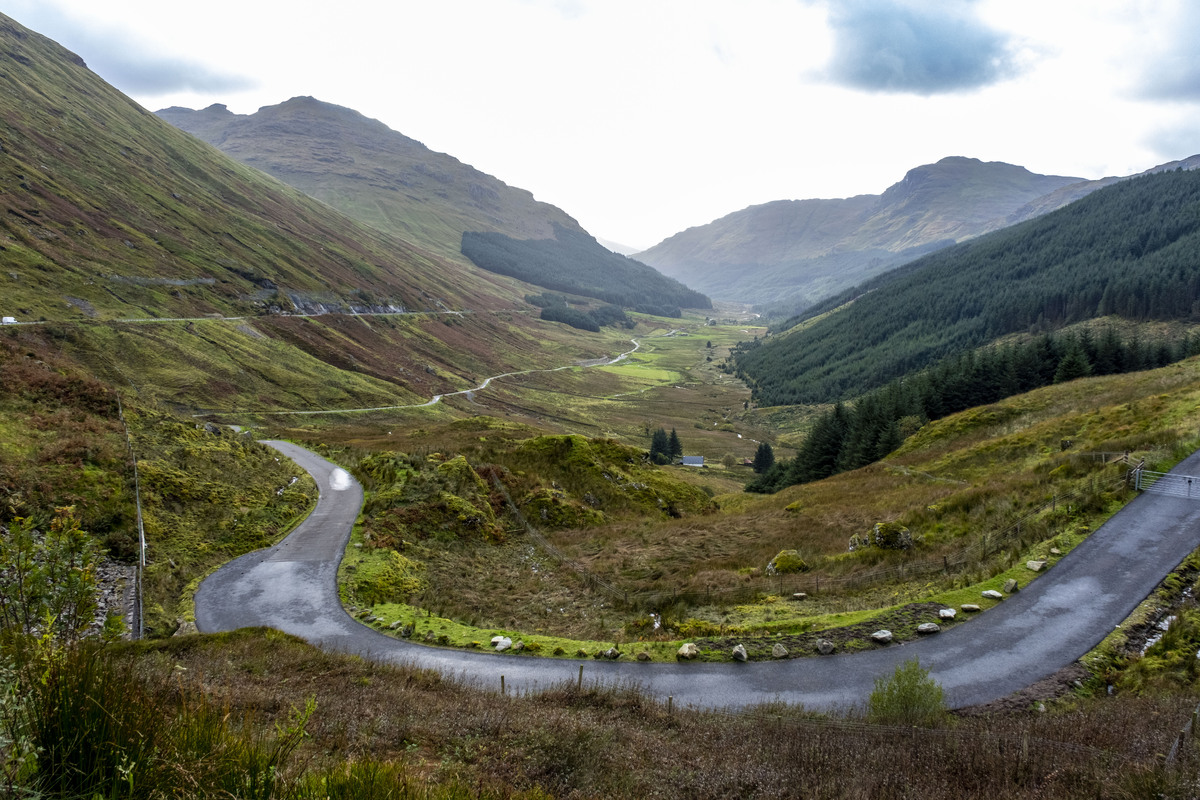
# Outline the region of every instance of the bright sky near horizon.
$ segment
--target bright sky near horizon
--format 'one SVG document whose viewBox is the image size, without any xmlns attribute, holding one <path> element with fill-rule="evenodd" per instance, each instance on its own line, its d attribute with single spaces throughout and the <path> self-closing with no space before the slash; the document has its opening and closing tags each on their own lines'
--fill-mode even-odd
<svg viewBox="0 0 1200 800">
<path fill-rule="evenodd" d="M 264 0 L 207 0 L 203 3 L 124 0 L 8 0 L 4 13 L 81 55 L 95 72 L 148 109 L 221 103 L 240 114 L 305 94 L 355 110 L 563 209 L 597 237 L 641 248 L 755 203 L 880 192 L 913 168 L 953 154 L 1018 164 L 1037 172 L 1090 178 L 1131 173 L 1200 152 L 1200 3 L 1186 0 L 639 0 L 349 0 L 340 3 Z"/>
</svg>

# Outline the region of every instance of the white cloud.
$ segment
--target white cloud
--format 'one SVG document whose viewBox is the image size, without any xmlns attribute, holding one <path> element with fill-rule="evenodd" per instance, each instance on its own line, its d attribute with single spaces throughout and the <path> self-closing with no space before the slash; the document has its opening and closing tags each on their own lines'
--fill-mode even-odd
<svg viewBox="0 0 1200 800">
<path fill-rule="evenodd" d="M 1178 4 L 1163 16 L 1166 24 L 1155 33 L 1162 38 L 1160 45 L 1145 53 L 1146 60 L 1138 71 L 1136 89 L 1141 96 L 1149 100 L 1183 101 L 1190 103 L 1200 102 L 1200 7 L 1191 2 Z"/>
<path fill-rule="evenodd" d="M 1187 0 L 927 0 L 765 0 L 736 4 L 720 0 L 447 0 L 443 2 L 212 0 L 200 5 L 139 0 L 9 0 L 5 13 L 74 49 L 103 77 L 148 107 L 226 105 L 239 114 L 305 94 L 355 110 L 565 209 L 594 234 L 641 247 L 751 204 L 786 198 L 835 197 L 881 191 L 913 167 L 953 154 L 1020 164 L 1038 172 L 1092 177 L 1136 171 L 1200 150 L 1184 133 L 1170 139 L 1165 131 L 1188 131 L 1188 52 Z M 1164 72 L 1161 53 L 1184 59 Z M 105 64 L 100 53 L 124 57 Z"/>
<path fill-rule="evenodd" d="M 834 52 L 827 71 L 831 79 L 848 87 L 879 92 L 902 92 L 924 95 L 975 90 L 1011 77 L 1017 70 L 1011 36 L 989 26 L 979 15 L 975 3 L 964 0 L 925 4 L 891 0 L 836 0 L 828 3 L 829 23 L 834 35 Z"/>
<path fill-rule="evenodd" d="M 151 97 L 182 91 L 205 93 L 235 92 L 253 87 L 254 81 L 249 77 L 206 65 L 199 61 L 156 53 L 153 45 L 119 27 L 83 22 L 48 3 L 40 3 L 23 16 L 24 24 L 53 39 L 82 57 L 92 70 L 127 93 Z"/>
</svg>

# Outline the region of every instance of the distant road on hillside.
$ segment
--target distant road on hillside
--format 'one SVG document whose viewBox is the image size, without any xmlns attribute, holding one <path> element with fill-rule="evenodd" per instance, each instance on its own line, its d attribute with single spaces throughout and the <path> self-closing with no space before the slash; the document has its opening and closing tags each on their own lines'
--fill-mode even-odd
<svg viewBox="0 0 1200 800">
<path fill-rule="evenodd" d="M 754 663 L 651 663 L 560 660 L 429 647 L 383 635 L 355 621 L 341 606 L 336 585 L 336 569 L 363 501 L 362 487 L 344 470 L 294 443 L 273 441 L 268 443 L 309 472 L 320 486 L 320 499 L 312 515 L 277 546 L 235 559 L 205 580 L 196 595 L 197 626 L 205 633 L 251 626 L 270 626 L 298 636 L 318 646 L 391 662 L 403 662 L 438 670 L 488 688 L 499 689 L 502 675 L 511 690 L 537 689 L 577 678 L 580 664 L 588 681 L 633 682 L 660 697 L 699 707 L 740 708 L 776 700 L 830 711 L 864 702 L 878 676 L 889 675 L 899 663 L 916 656 L 942 686 L 952 707 L 972 705 L 1004 697 L 1077 660 L 1116 627 L 1200 542 L 1200 500 L 1149 494 L 1140 495 L 1032 584 L 975 618 L 929 638 L 861 653 Z M 1199 452 L 1180 463 L 1174 473 L 1200 474 Z"/>
</svg>

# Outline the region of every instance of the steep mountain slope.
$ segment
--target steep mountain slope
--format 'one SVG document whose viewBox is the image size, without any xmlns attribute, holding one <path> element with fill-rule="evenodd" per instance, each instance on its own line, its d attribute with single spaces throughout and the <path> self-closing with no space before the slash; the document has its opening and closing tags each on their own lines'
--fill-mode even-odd
<svg viewBox="0 0 1200 800">
<path fill-rule="evenodd" d="M 941 251 L 875 279 L 813 309 L 809 320 L 785 333 L 746 346 L 736 360 L 764 404 L 826 402 L 854 396 L 948 356 L 1012 333 L 1045 330 L 1110 314 L 1134 321 L 1159 320 L 1196 321 L 1200 300 L 1200 173 L 1181 170 L 1121 181 L 1047 215 Z"/>
<path fill-rule="evenodd" d="M 743 209 L 706 225 L 685 230 L 635 257 L 716 298 L 761 303 L 789 300 L 800 308 L 932 250 L 989 230 L 991 223 L 1060 188 L 1080 182 L 1078 178 L 1037 175 L 1019 166 L 952 156 L 915 169 L 881 195 L 863 195 L 847 199 L 778 201 Z"/>
<path fill-rule="evenodd" d="M 150 114 L 89 71 L 77 56 L 6 17 L 0 17 L 0 314 L 40 325 L 2 325 L 5 338 L 45 344 L 85 365 L 89 373 L 188 410 L 321 409 L 423 403 L 435 394 L 477 385 L 486 376 L 607 355 L 615 343 L 511 311 L 530 286 L 428 252 L 352 220 L 299 191 L 237 162 Z M 433 311 L 372 319 L 347 315 L 297 316 L 332 310 Z"/>
<path fill-rule="evenodd" d="M 434 152 L 426 146 L 352 110 L 308 97 L 297 97 L 248 115 L 236 115 L 220 104 L 196 111 L 176 106 L 156 112 L 159 117 L 209 143 L 236 160 L 263 171 L 369 225 L 398 235 L 444 257 L 458 260 L 461 236 L 465 231 L 499 232 L 521 240 L 553 237 L 553 223 L 575 231 L 582 231 L 578 223 L 559 208 L 536 200 L 530 192 L 510 186 L 446 154 Z"/>
<path fill-rule="evenodd" d="M 306 195 L 239 164 L 148 113 L 92 73 L 78 57 L 51 41 L 0 15 L 0 246 L 5 268 L 0 277 L 5 315 L 22 319 L 130 316 L 185 316 L 251 313 L 273 307 L 284 310 L 350 303 L 365 307 L 428 309 L 442 306 L 483 308 L 509 305 L 512 289 L 485 274 L 438 257 L 340 215 Z"/>
</svg>

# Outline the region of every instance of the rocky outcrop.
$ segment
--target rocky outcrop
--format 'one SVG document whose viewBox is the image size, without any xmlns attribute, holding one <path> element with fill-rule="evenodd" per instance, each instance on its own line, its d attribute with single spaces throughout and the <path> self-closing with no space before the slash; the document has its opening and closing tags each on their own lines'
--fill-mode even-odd
<svg viewBox="0 0 1200 800">
<path fill-rule="evenodd" d="M 863 536 L 851 536 L 847 548 L 851 552 L 869 547 L 873 547 L 889 550 L 909 550 L 913 545 L 913 537 L 908 528 L 895 522 L 881 522 L 875 524 L 871 532 Z"/>
</svg>

